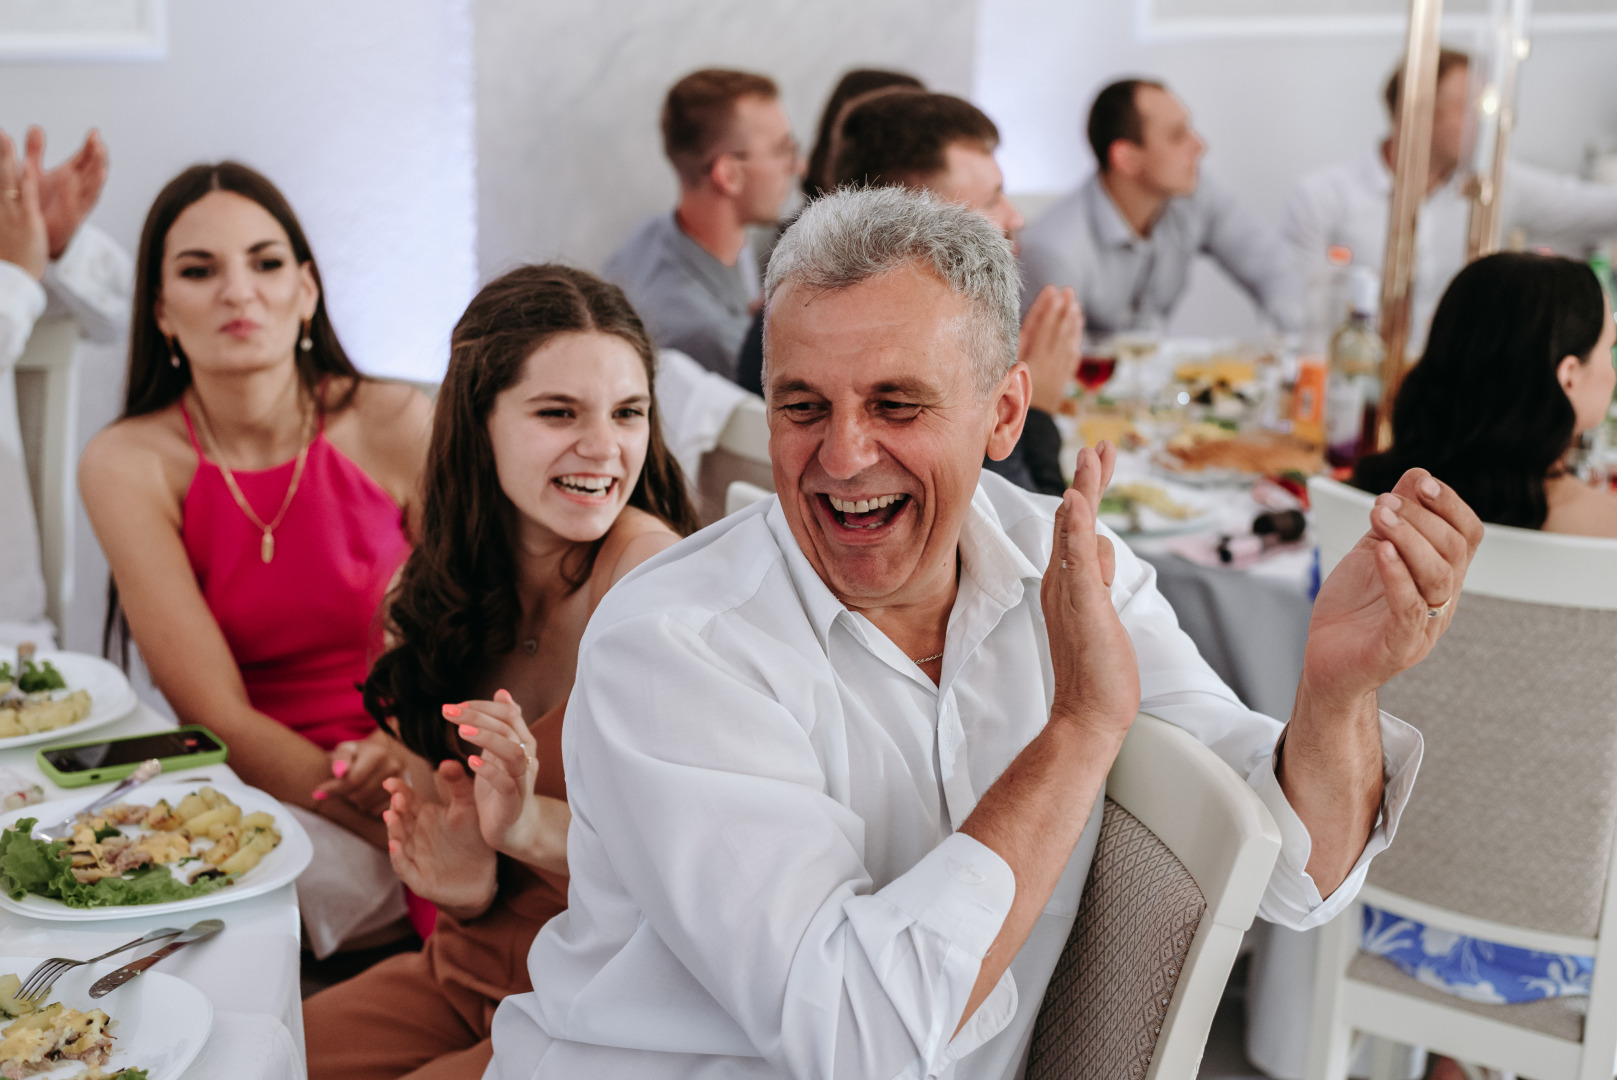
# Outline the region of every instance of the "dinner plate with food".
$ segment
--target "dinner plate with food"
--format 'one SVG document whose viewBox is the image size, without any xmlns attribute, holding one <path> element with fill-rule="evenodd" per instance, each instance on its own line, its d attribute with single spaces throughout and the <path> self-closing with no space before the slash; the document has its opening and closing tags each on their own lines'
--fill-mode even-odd
<svg viewBox="0 0 1617 1080">
<path fill-rule="evenodd" d="M 52 842 L 31 835 L 35 823 L 52 824 L 93 801 L 93 796 L 51 801 L 0 815 L 0 908 L 43 920 L 90 921 L 195 910 L 265 893 L 295 880 L 312 859 L 312 842 L 294 816 L 272 796 L 247 786 L 160 780 L 131 791 L 130 798 L 89 815 L 77 814 L 72 839 Z"/>
<path fill-rule="evenodd" d="M 50 650 L 35 651 L 26 645 L 16 650 L 0 648 L 0 750 L 42 742 L 70 734 L 74 735 L 118 720 L 129 714 L 138 702 L 125 674 L 109 661 L 88 654 Z"/>
<path fill-rule="evenodd" d="M 1246 483 L 1258 476 L 1277 473 L 1315 474 L 1323 470 L 1324 460 L 1320 450 L 1295 437 L 1267 430 L 1240 431 L 1224 423 L 1203 421 L 1188 424 L 1170 439 L 1153 460 L 1157 467 L 1180 482 L 1197 486 Z"/>
<path fill-rule="evenodd" d="M 1114 482 L 1103 495 L 1098 508 L 1100 520 L 1122 536 L 1163 535 L 1193 531 L 1212 526 L 1216 510 L 1205 494 L 1180 487 L 1136 480 Z"/>
<path fill-rule="evenodd" d="M 88 992 L 95 981 L 127 961 L 127 956 L 77 968 L 61 976 L 43 1002 L 22 1004 L 11 997 L 43 958 L 35 957 L 0 957 L 0 1079 L 25 1080 L 176 1080 L 202 1050 L 212 1026 L 213 1008 L 207 996 L 191 983 L 165 973 L 148 971 L 105 998 L 92 999 Z"/>
</svg>

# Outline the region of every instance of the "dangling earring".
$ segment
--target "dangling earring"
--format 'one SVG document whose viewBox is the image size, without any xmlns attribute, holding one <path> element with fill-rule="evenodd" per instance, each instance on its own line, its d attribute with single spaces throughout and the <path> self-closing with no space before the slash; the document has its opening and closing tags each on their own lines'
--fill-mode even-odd
<svg viewBox="0 0 1617 1080">
<path fill-rule="evenodd" d="M 175 349 L 173 338 L 167 338 L 169 357 L 170 366 L 177 369 L 181 366 L 181 361 Z"/>
<path fill-rule="evenodd" d="M 301 351 L 307 353 L 312 351 L 313 347 L 313 342 L 310 334 L 311 320 L 305 320 L 303 324 L 303 329 L 301 338 L 299 342 L 299 347 Z"/>
</svg>

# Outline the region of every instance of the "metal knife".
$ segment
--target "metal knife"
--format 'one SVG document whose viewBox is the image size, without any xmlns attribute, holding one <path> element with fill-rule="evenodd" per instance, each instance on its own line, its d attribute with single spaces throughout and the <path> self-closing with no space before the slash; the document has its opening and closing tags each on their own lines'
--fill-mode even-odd
<svg viewBox="0 0 1617 1080">
<path fill-rule="evenodd" d="M 223 921 L 218 919 L 207 919 L 194 924 L 176 939 L 162 948 L 130 963 L 105 976 L 92 985 L 89 991 L 90 998 L 100 998 L 111 992 L 171 954 L 189 944 L 206 939 L 220 932 L 224 927 Z"/>
</svg>

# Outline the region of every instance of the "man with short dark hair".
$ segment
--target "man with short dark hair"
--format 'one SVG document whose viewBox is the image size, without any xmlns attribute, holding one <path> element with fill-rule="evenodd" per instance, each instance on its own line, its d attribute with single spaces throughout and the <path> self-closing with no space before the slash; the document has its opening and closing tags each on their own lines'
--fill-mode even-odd
<svg viewBox="0 0 1617 1080">
<path fill-rule="evenodd" d="M 1323 168 L 1299 180 L 1288 202 L 1282 230 L 1294 279 L 1302 282 L 1320 276 L 1332 247 L 1348 249 L 1353 264 L 1368 266 L 1379 275 L 1383 265 L 1399 125 L 1402 65 L 1388 77 L 1382 92 L 1392 129 L 1379 146 L 1355 160 Z M 1471 88 L 1469 55 L 1447 47 L 1440 51 L 1426 191 L 1417 219 L 1416 262 L 1412 291 L 1410 349 L 1419 350 L 1438 300 L 1466 259 L 1470 202 L 1465 190 Z M 1549 247 L 1581 258 L 1589 248 L 1617 237 L 1617 186 L 1593 183 L 1517 161 L 1508 161 L 1502 186 L 1505 233 L 1520 229 L 1522 243 Z"/>
<path fill-rule="evenodd" d="M 1199 162 L 1207 146 L 1192 128 L 1186 106 L 1160 82 L 1136 78 L 1117 81 L 1102 90 L 1091 107 L 1087 134 L 1097 162 L 1097 174 L 1056 204 L 1024 232 L 1021 256 L 1025 284 L 1024 305 L 1048 284 L 1075 287 L 1091 329 L 1104 333 L 1162 329 L 1186 290 L 1195 255 L 1211 255 L 1280 328 L 1291 329 L 1299 322 L 1297 292 L 1288 279 L 1278 238 L 1228 194 L 1199 175 Z"/>
<path fill-rule="evenodd" d="M 878 90 L 850 103 L 832 140 L 826 177 L 833 189 L 848 186 L 893 186 L 926 191 L 985 216 L 1013 241 L 1024 220 L 1004 191 L 1003 177 L 994 157 L 1000 135 L 994 122 L 973 104 L 955 96 L 907 88 Z M 1052 419 L 1078 366 L 1084 316 L 1072 290 L 1051 288 L 1029 310 L 1020 330 L 1019 355 L 1031 370 L 1033 394 L 1022 435 L 1008 455 L 984 460 L 984 466 L 1028 490 L 1058 495 L 1067 487 L 1058 460 L 1061 437 Z M 738 383 L 755 392 L 762 393 L 762 315 L 755 322 L 738 363 Z"/>
<path fill-rule="evenodd" d="M 774 224 L 804 165 L 773 80 L 746 72 L 707 68 L 684 77 L 669 90 L 660 119 L 665 153 L 678 175 L 682 195 L 673 213 L 657 215 L 640 226 L 605 264 L 604 275 L 624 289 L 658 346 L 684 351 L 710 370 L 734 378 L 736 354 L 746 331 L 759 288 L 757 266 L 747 242 L 747 226 Z"/>
</svg>

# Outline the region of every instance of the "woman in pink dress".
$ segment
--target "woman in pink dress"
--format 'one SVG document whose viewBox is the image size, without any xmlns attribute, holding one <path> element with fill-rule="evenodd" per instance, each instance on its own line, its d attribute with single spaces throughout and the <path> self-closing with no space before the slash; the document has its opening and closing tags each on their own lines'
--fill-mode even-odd
<svg viewBox="0 0 1617 1080">
<path fill-rule="evenodd" d="M 91 439 L 80 464 L 80 491 L 113 573 L 107 644 L 131 632 L 153 679 L 182 722 L 204 724 L 228 743 L 231 766 L 244 781 L 271 793 L 303 817 L 317 843 L 317 859 L 298 884 L 309 942 L 319 956 L 391 932 L 404 913 L 402 890 L 387 868 L 382 780 L 401 769 L 398 746 L 368 718 L 359 691 L 377 640 L 377 609 L 388 582 L 409 551 L 431 414 L 428 400 L 411 388 L 365 379 L 350 362 L 331 327 L 311 249 L 287 202 L 268 180 L 242 165 L 192 166 L 163 188 L 147 217 L 138 253 L 127 392 L 122 418 Z"/>
</svg>

